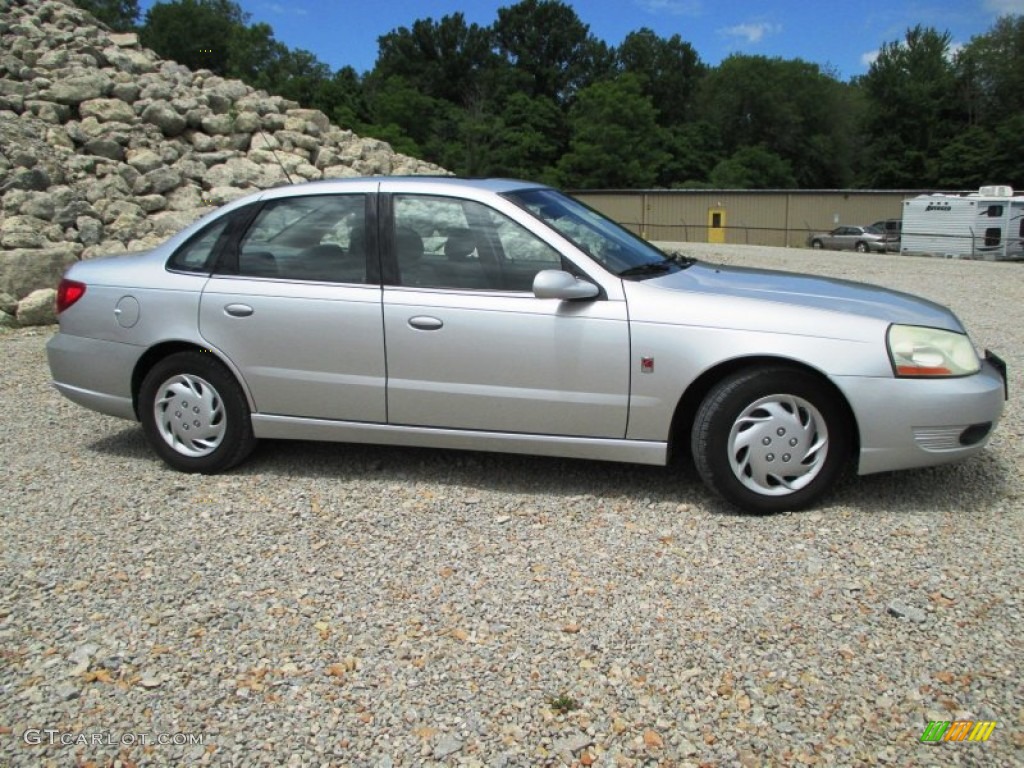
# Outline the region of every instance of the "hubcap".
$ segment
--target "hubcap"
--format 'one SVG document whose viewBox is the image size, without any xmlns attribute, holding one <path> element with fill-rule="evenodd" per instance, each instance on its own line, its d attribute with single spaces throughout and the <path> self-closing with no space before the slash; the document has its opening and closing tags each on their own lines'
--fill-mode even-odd
<svg viewBox="0 0 1024 768">
<path fill-rule="evenodd" d="M 828 451 L 828 431 L 822 415 L 811 403 L 799 397 L 781 394 L 764 397 L 748 405 L 735 421 L 730 431 L 728 444 L 730 465 L 737 479 L 750 490 L 762 495 L 781 496 L 798 491 L 812 482 L 824 466 Z"/>
<path fill-rule="evenodd" d="M 217 449 L 224 438 L 226 427 L 226 415 L 223 402 L 219 394 L 211 384 L 198 376 L 186 374 L 178 374 L 165 381 L 158 389 L 154 404 L 155 422 L 160 435 L 171 448 L 183 456 L 198 458 L 209 455 Z"/>
</svg>

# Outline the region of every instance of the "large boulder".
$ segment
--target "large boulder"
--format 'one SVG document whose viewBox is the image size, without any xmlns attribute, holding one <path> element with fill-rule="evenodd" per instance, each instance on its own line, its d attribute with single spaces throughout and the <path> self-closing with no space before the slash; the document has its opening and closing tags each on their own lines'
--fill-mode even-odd
<svg viewBox="0 0 1024 768">
<path fill-rule="evenodd" d="M 44 248 L 22 249 L 0 249 L 0 291 L 21 298 L 41 287 L 56 286 L 66 268 L 77 261 L 77 255 L 81 252 L 82 246 L 76 243 L 66 243 L 59 246 L 49 246 Z"/>
<path fill-rule="evenodd" d="M 77 105 L 87 101 L 105 96 L 109 93 L 113 86 L 111 79 L 104 74 L 94 72 L 74 75 L 57 81 L 43 94 L 47 100 L 66 105 Z"/>
<path fill-rule="evenodd" d="M 93 117 L 101 123 L 116 122 L 128 123 L 134 120 L 135 112 L 131 105 L 117 98 L 99 98 L 83 102 L 79 106 L 79 112 L 82 117 Z"/>
<path fill-rule="evenodd" d="M 55 306 L 56 290 L 52 288 L 42 288 L 34 291 L 18 302 L 15 314 L 18 325 L 28 326 L 56 323 L 56 310 Z"/>
<path fill-rule="evenodd" d="M 179 136 L 186 127 L 185 117 L 178 113 L 173 106 L 165 101 L 157 101 L 148 105 L 143 111 L 141 115 L 142 120 L 159 128 L 165 137 Z"/>
</svg>

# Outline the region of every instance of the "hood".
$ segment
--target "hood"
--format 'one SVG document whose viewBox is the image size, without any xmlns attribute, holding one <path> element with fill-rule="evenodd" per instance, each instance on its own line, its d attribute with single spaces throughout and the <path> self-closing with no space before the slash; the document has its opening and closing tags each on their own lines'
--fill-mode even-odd
<svg viewBox="0 0 1024 768">
<path fill-rule="evenodd" d="M 858 282 L 801 274 L 759 269 L 698 263 L 683 270 L 646 281 L 649 284 L 664 288 L 772 302 L 863 316 L 893 323 L 918 325 L 964 332 L 963 326 L 949 309 L 936 303 L 908 294 Z"/>
</svg>

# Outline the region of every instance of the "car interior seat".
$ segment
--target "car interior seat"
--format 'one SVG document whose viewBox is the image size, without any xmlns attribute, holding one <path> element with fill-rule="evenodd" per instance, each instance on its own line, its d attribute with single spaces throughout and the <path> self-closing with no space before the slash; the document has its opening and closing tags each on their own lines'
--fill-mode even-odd
<svg viewBox="0 0 1024 768">
<path fill-rule="evenodd" d="M 242 251 L 239 255 L 239 274 L 244 276 L 259 277 L 276 277 L 279 273 L 276 259 L 272 253 L 263 251 L 249 252 Z"/>
<path fill-rule="evenodd" d="M 476 288 L 488 288 L 488 280 L 479 258 L 472 258 L 472 254 L 477 251 L 477 241 L 471 230 L 464 228 L 457 228 L 450 231 L 444 246 L 444 253 L 447 261 L 437 267 L 442 271 L 445 284 L 453 287 Z"/>
</svg>

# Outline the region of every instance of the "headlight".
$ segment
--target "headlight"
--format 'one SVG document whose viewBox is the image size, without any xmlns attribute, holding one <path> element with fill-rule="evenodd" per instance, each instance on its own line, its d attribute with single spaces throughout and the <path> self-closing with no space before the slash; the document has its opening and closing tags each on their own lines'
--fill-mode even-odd
<svg viewBox="0 0 1024 768">
<path fill-rule="evenodd" d="M 969 375 L 980 371 L 980 363 L 977 353 L 966 335 L 949 331 L 917 326 L 894 325 L 888 329 L 887 340 L 888 351 L 896 376 L 901 377 L 933 377 Z"/>
</svg>

